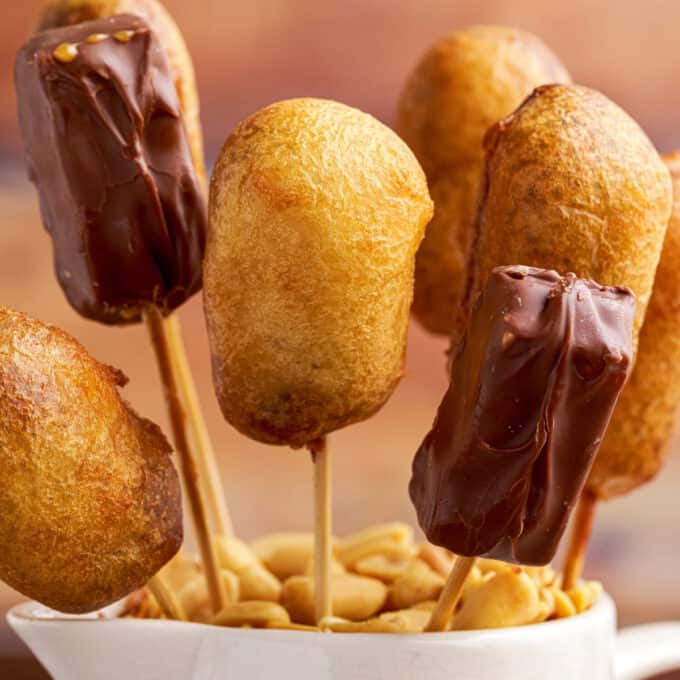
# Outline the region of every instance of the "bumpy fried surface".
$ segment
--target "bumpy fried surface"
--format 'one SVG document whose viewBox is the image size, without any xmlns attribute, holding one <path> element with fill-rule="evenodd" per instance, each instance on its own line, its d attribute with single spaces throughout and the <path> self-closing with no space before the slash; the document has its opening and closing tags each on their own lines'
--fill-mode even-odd
<svg viewBox="0 0 680 680">
<path fill-rule="evenodd" d="M 117 388 L 125 383 L 123 374 L 92 359 L 80 344 L 56 328 L 31 319 L 22 314 L 0 307 L 0 578 L 20 592 L 58 610 L 77 613 L 93 610 L 116 600 L 144 584 L 178 549 L 183 538 L 179 481 L 170 459 L 170 448 L 157 426 L 137 416 L 121 399 Z"/>
<path fill-rule="evenodd" d="M 462 293 L 479 182 L 484 159 L 483 136 L 490 126 L 509 114 L 540 84 L 569 82 L 569 75 L 557 58 L 541 40 L 529 33 L 501 26 L 476 26 L 449 35 L 436 43 L 425 55 L 409 78 L 400 100 L 397 130 L 414 151 L 426 173 L 431 194 L 435 202 L 435 214 L 417 254 L 413 312 L 425 328 L 435 333 L 450 335 Z"/>
<path fill-rule="evenodd" d="M 604 285 L 626 285 L 638 296 L 634 335 L 636 344 L 651 292 L 672 205 L 671 175 L 645 134 L 629 116 L 599 92 L 578 86 L 555 85 L 538 87 L 516 112 L 490 129 L 485 138 L 486 159 L 474 231 L 469 278 L 460 321 L 453 333 L 456 344 L 474 301 L 493 267 L 512 263 L 576 273 L 580 278 L 591 278 Z"/>
<path fill-rule="evenodd" d="M 192 152 L 192 156 L 199 179 L 205 184 L 206 178 L 203 150 L 203 141 L 200 120 L 200 108 L 193 63 L 181 33 L 173 19 L 162 4 L 157 0 L 49 0 L 43 10 L 36 27 L 38 31 L 104 18 L 119 14 L 135 14 L 144 17 L 158 34 L 166 50 L 184 116 Z"/>
<path fill-rule="evenodd" d="M 414 256 L 432 212 L 425 176 L 409 148 L 389 129 L 370 116 L 341 104 L 324 100 L 300 99 L 275 103 L 245 120 L 232 132 L 217 161 L 211 183 L 208 239 L 204 267 L 205 309 L 212 351 L 214 383 L 225 418 L 244 434 L 264 442 L 300 446 L 321 435 L 370 416 L 386 401 L 402 375 L 407 323 L 412 296 Z"/>
<path fill-rule="evenodd" d="M 673 178 L 674 199 L 673 208 L 651 297 L 641 332 L 636 364 L 632 375 L 620 399 L 588 480 L 587 488 L 602 500 L 627 493 L 654 477 L 663 464 L 676 427 L 680 397 L 680 266 L 680 152 L 664 157 Z"/>
</svg>

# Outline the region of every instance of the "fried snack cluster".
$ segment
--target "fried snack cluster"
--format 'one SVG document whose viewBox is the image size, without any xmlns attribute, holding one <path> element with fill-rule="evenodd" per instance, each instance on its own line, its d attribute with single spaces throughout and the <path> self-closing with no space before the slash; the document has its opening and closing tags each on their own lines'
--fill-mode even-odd
<svg viewBox="0 0 680 680">
<path fill-rule="evenodd" d="M 206 185 L 206 172 L 204 163 L 202 130 L 200 122 L 200 106 L 196 86 L 193 63 L 181 33 L 173 19 L 162 4 L 156 0 L 52 0 L 44 6 L 36 26 L 37 32 L 98 19 L 103 19 L 122 14 L 134 14 L 143 17 L 159 36 L 169 62 L 184 118 L 195 168 L 201 182 Z"/>
<path fill-rule="evenodd" d="M 435 203 L 435 214 L 417 254 L 413 312 L 420 322 L 433 333 L 450 334 L 463 291 L 476 202 L 484 156 L 482 141 L 485 133 L 490 126 L 511 113 L 536 87 L 548 83 L 569 83 L 569 75 L 559 60 L 540 39 L 529 33 L 502 26 L 474 26 L 451 34 L 435 43 L 418 64 L 406 84 L 400 99 L 396 129 L 413 150 L 425 170 L 431 195 Z"/>
<path fill-rule="evenodd" d="M 197 563 L 191 556 L 181 553 L 160 572 L 177 594 L 189 620 L 231 627 L 264 628 L 355 633 L 416 633 L 423 632 L 452 565 L 452 553 L 428 544 L 416 544 L 410 526 L 395 522 L 372 527 L 335 541 L 333 553 L 333 616 L 322 620 L 318 628 L 314 623 L 313 537 L 311 533 L 283 533 L 266 535 L 247 545 L 237 539 L 224 539 L 221 560 L 224 576 L 232 585 L 232 602 L 215 617 L 210 614 L 204 581 Z M 560 580 L 551 567 L 523 567 L 481 558 L 469 576 L 461 602 L 452 623 L 452 629 L 464 630 L 522 625 L 575 615 L 588 609 L 596 602 L 601 591 L 600 583 L 587 582 L 565 593 L 560 587 Z M 124 616 L 143 618 L 157 618 L 162 615 L 151 594 L 141 590 L 129 598 Z M 243 591 L 244 575 L 248 570 L 263 592 L 275 581 L 279 591 L 272 590 L 268 597 L 252 598 L 253 590 Z"/>
<path fill-rule="evenodd" d="M 474 231 L 468 284 L 460 320 L 454 333 L 454 350 L 465 328 L 472 307 L 493 267 L 515 263 L 573 273 L 582 278 L 591 278 L 604 285 L 624 285 L 632 289 L 637 299 L 634 347 L 648 303 L 672 205 L 672 190 L 669 172 L 646 135 L 629 116 L 598 91 L 571 85 L 539 86 L 517 111 L 491 128 L 485 137 L 486 157 Z"/>
<path fill-rule="evenodd" d="M 145 584 L 178 550 L 182 541 L 182 519 L 179 480 L 170 458 L 170 447 L 158 427 L 137 415 L 120 397 L 119 390 L 127 381 L 119 371 L 96 362 L 73 338 L 56 328 L 0 306 L 0 578 L 16 590 L 55 609 L 71 613 L 89 612 L 111 603 Z"/>
<path fill-rule="evenodd" d="M 677 422 L 678 409 L 680 405 L 680 269 L 677 264 L 680 260 L 680 154 L 676 153 L 664 158 L 673 179 L 674 198 L 672 215 L 669 223 L 651 297 L 641 332 L 636 363 L 631 377 L 622 394 L 586 485 L 586 491 L 601 499 L 607 499 L 628 493 L 653 478 L 665 461 Z"/>
<path fill-rule="evenodd" d="M 211 182 L 208 239 L 204 264 L 204 303 L 212 355 L 215 389 L 225 418 L 243 434 L 266 443 L 301 446 L 331 431 L 362 420 L 376 412 L 391 394 L 403 372 L 407 323 L 412 296 L 415 253 L 433 210 L 424 174 L 412 152 L 396 134 L 369 115 L 337 102 L 314 99 L 297 99 L 276 103 L 247 118 L 232 132 L 217 160 Z"/>
</svg>

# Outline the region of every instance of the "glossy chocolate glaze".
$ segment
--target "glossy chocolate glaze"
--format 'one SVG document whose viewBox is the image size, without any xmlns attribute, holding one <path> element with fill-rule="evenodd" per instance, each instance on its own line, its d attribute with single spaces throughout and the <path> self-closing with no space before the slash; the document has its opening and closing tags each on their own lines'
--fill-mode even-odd
<svg viewBox="0 0 680 680">
<path fill-rule="evenodd" d="M 430 541 L 465 556 L 484 556 L 525 564 L 546 564 L 552 559 L 605 432 L 618 397 L 630 370 L 635 297 L 627 288 L 607 287 L 569 275 L 562 277 L 552 271 L 515 266 L 494 269 L 472 315 L 467 333 L 452 363 L 450 384 L 433 426 L 415 456 L 410 492 L 421 526 Z"/>
<path fill-rule="evenodd" d="M 201 288 L 206 222 L 205 198 L 194 169 L 179 101 L 163 48 L 143 18 L 121 15 L 38 33 L 18 52 L 15 69 L 20 121 L 24 137 L 29 175 L 39 192 L 43 222 L 53 241 L 55 268 L 60 283 L 71 305 L 84 316 L 113 325 L 138 321 L 144 305 L 154 304 L 169 312 Z"/>
</svg>

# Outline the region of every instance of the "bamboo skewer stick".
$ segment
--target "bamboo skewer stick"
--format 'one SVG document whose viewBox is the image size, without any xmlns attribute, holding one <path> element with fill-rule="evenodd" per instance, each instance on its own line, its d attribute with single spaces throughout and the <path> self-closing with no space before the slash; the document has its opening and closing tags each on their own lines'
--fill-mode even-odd
<svg viewBox="0 0 680 680">
<path fill-rule="evenodd" d="M 225 493 L 216 457 L 205 421 L 189 364 L 183 340 L 178 315 L 172 314 L 164 320 L 171 358 L 175 366 L 179 389 L 187 414 L 196 446 L 197 462 L 212 525 L 216 534 L 230 536 L 234 534 L 231 516 L 227 505 Z"/>
<path fill-rule="evenodd" d="M 424 632 L 442 632 L 447 630 L 456 606 L 460 598 L 466 580 L 476 561 L 477 557 L 467 557 L 457 556 L 454 563 L 444 588 L 427 624 Z"/>
<path fill-rule="evenodd" d="M 588 542 L 592 532 L 597 499 L 595 495 L 585 490 L 580 499 L 577 508 L 566 556 L 562 586 L 565 591 L 574 587 L 580 579 L 582 574 Z"/>
<path fill-rule="evenodd" d="M 150 306 L 146 311 L 144 316 L 150 335 L 164 389 L 164 393 L 172 427 L 174 440 L 181 468 L 187 498 L 193 519 L 196 538 L 203 565 L 212 610 L 217 613 L 227 605 L 227 598 L 220 572 L 215 548 L 209 533 L 205 503 L 199 483 L 196 462 L 189 443 L 186 417 L 179 395 L 176 370 L 171 358 L 169 341 L 161 312 L 156 307 Z"/>
<path fill-rule="evenodd" d="M 323 617 L 332 616 L 332 600 L 330 570 L 331 554 L 331 500 L 332 496 L 331 485 L 331 468 L 327 446 L 326 438 L 322 437 L 309 443 L 308 447 L 312 455 L 314 466 L 315 529 L 314 558 L 314 575 L 315 613 L 317 624 Z"/>
<path fill-rule="evenodd" d="M 187 617 L 181 604 L 173 592 L 168 586 L 161 574 L 157 573 L 147 582 L 147 586 L 153 595 L 165 617 L 169 619 L 181 621 L 188 621 Z"/>
</svg>

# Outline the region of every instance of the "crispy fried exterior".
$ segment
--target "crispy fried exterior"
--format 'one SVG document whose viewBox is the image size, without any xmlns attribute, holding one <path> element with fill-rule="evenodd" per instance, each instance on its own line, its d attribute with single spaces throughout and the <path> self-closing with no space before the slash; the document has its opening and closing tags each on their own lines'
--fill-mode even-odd
<svg viewBox="0 0 680 680">
<path fill-rule="evenodd" d="M 137 416 L 121 399 L 117 388 L 125 383 L 123 374 L 92 359 L 81 345 L 60 330 L 0 306 L 0 578 L 20 592 L 60 611 L 78 613 L 93 610 L 117 600 L 142 585 L 178 551 L 183 537 L 179 480 L 170 458 L 170 447 L 157 426 Z"/>
<path fill-rule="evenodd" d="M 461 300 L 479 183 L 484 159 L 483 136 L 490 126 L 509 114 L 538 86 L 547 83 L 565 83 L 570 81 L 569 75 L 558 59 L 541 40 L 529 33 L 501 26 L 476 26 L 452 34 L 440 40 L 426 53 L 407 82 L 399 103 L 397 131 L 410 146 L 426 172 L 431 195 L 435 203 L 435 214 L 417 254 L 413 312 L 425 328 L 434 333 L 449 335 Z"/>
<path fill-rule="evenodd" d="M 576 273 L 580 278 L 591 278 L 604 285 L 626 285 L 638 296 L 634 335 L 635 345 L 648 303 L 672 205 L 672 189 L 669 171 L 642 130 L 626 113 L 597 91 L 573 85 L 551 85 L 538 87 L 516 112 L 491 128 L 485 137 L 486 158 L 474 231 L 466 292 L 458 323 L 454 329 L 453 342 L 457 344 L 474 301 L 494 266 L 519 264 Z"/>
<path fill-rule="evenodd" d="M 393 132 L 372 117 L 347 106 L 326 100 L 298 99 L 273 104 L 245 120 L 233 132 L 219 155 L 211 182 L 208 238 L 204 268 L 204 302 L 213 360 L 213 374 L 217 395 L 226 419 L 244 434 L 264 442 L 301 446 L 319 436 L 370 416 L 387 400 L 402 375 L 408 316 L 412 298 L 414 256 L 433 210 L 423 171 L 409 149 Z"/>
<path fill-rule="evenodd" d="M 158 34 L 166 50 L 184 116 L 195 168 L 202 183 L 206 182 L 199 100 L 196 85 L 193 63 L 182 35 L 174 20 L 159 0 L 49 0 L 43 9 L 36 27 L 38 31 L 104 18 L 119 14 L 134 14 L 142 16 Z"/>
<path fill-rule="evenodd" d="M 674 198 L 673 209 L 651 297 L 640 336 L 637 360 L 632 376 L 622 395 L 596 459 L 586 487 L 601 500 L 627 493 L 653 478 L 661 467 L 665 459 L 676 428 L 680 396 L 680 266 L 680 152 L 664 157 L 673 178 Z"/>
</svg>

